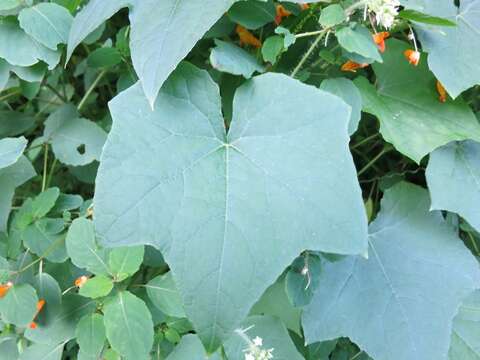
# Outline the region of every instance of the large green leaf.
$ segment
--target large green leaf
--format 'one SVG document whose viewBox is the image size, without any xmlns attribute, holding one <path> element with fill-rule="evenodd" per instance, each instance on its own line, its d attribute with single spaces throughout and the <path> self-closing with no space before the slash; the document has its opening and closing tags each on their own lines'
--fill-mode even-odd
<svg viewBox="0 0 480 360">
<path fill-rule="evenodd" d="M 454 320 L 449 355 L 450 360 L 480 360 L 480 291 L 477 290 L 464 300 Z"/>
<path fill-rule="evenodd" d="M 480 31 L 480 18 L 478 14 L 480 10 L 480 0 L 461 0 L 459 9 L 452 1 L 422 0 L 422 12 L 451 20 L 458 25 L 451 27 L 426 25 L 419 23 L 415 24 L 423 48 L 429 53 L 428 64 L 435 75 L 442 83 L 450 95 L 455 98 L 462 92 L 472 86 L 480 83 L 480 68 L 477 64 L 480 57 L 480 43 L 478 39 Z"/>
<path fill-rule="evenodd" d="M 90 314 L 83 317 L 78 324 L 76 328 L 76 340 L 79 345 L 81 355 L 95 359 L 99 358 L 106 340 L 106 335 L 103 316 L 99 314 Z"/>
<path fill-rule="evenodd" d="M 15 188 L 21 185 L 33 177 L 36 173 L 33 167 L 26 157 L 22 156 L 16 163 L 6 168 L 0 169 L 0 187 L 3 191 L 0 191 L 0 232 L 5 232 L 7 228 L 7 223 L 15 190 Z"/>
<path fill-rule="evenodd" d="M 382 210 L 370 227 L 370 258 L 349 257 L 333 262 L 325 262 L 318 289 L 311 304 L 305 310 L 302 319 L 308 343 L 348 336 L 375 360 L 398 360 L 445 359 L 448 352 L 453 319 L 462 300 L 478 286 L 480 279 L 480 272 L 478 263 L 450 226 L 445 221 L 439 212 L 429 212 L 430 200 L 426 190 L 407 183 L 399 183 L 387 191 L 382 202 Z"/>
<path fill-rule="evenodd" d="M 18 138 L 5 138 L 0 140 L 0 169 L 7 167 L 14 164 L 19 159 L 26 147 L 28 141 L 23 136 Z"/>
<path fill-rule="evenodd" d="M 48 64 L 50 69 L 52 69 L 60 62 L 60 52 L 57 52 L 46 47 L 39 43 L 24 32 L 16 23 L 5 20 L 1 20 L 0 23 L 0 57 L 5 59 L 9 63 L 13 65 L 24 66 L 30 66 L 42 61 Z"/>
<path fill-rule="evenodd" d="M 234 114 L 229 133 L 225 132 L 217 86 L 206 73 L 188 64 L 182 64 L 165 85 L 152 112 L 138 84 L 124 92 L 110 103 L 114 123 L 102 156 L 94 202 L 96 226 L 102 242 L 109 247 L 147 243 L 159 248 L 172 269 L 175 280 L 183 296 L 186 312 L 206 346 L 212 352 L 246 316 L 250 307 L 302 250 L 312 249 L 345 254 L 366 253 L 366 216 L 348 145 L 347 125 L 349 110 L 345 103 L 334 96 L 281 74 L 268 74 L 256 77 L 238 90 L 234 102 Z M 291 109 L 301 109 L 295 118 L 291 116 Z"/>
<path fill-rule="evenodd" d="M 135 359 L 146 359 L 153 345 L 153 324 L 150 312 L 143 301 L 127 291 L 119 293 L 106 304 L 104 311 L 104 320 L 107 338 L 113 349 L 123 356 L 128 360 Z"/>
<path fill-rule="evenodd" d="M 464 142 L 454 142 L 436 150 L 430 155 L 430 159 L 426 173 L 427 180 L 432 200 L 432 209 L 441 210 L 446 210 L 457 213 L 466 219 L 475 228 L 480 232 L 480 143 L 472 141 L 466 141 Z"/>
<path fill-rule="evenodd" d="M 407 44 L 398 40 L 389 40 L 387 44 L 388 51 L 384 52 L 384 64 L 374 63 L 373 68 L 377 77 L 377 89 L 362 77 L 356 79 L 355 83 L 362 93 L 364 111 L 376 115 L 380 121 L 380 131 L 385 140 L 393 144 L 396 149 L 417 162 L 433 150 L 454 140 L 474 139 L 480 141 L 480 124 L 467 104 L 460 99 L 443 103 L 438 100 L 434 77 L 428 70 L 426 64 L 422 59 L 418 67 L 411 66 L 402 55 L 403 51 L 408 48 Z"/>
<path fill-rule="evenodd" d="M 36 311 L 36 307 L 38 299 L 35 289 L 31 286 L 27 284 L 19 284 L 11 287 L 6 296 L 0 299 L 0 312 L 2 321 L 9 324 L 13 324 L 20 327 L 25 327 L 32 321 Z"/>
<path fill-rule="evenodd" d="M 34 39 L 43 45 L 53 50 L 57 49 L 58 44 L 66 44 L 73 18 L 69 11 L 65 8 L 54 3 L 41 3 L 32 7 L 26 8 L 21 11 L 18 18 L 21 28 Z"/>
<path fill-rule="evenodd" d="M 241 328 L 231 336 L 224 346 L 225 352 L 229 360 L 245 360 L 245 354 L 244 350 L 248 349 L 250 343 L 254 338 L 258 337 L 262 339 L 262 348 L 266 350 L 273 349 L 272 353 L 273 359 L 284 360 L 300 360 L 304 359 L 297 350 L 284 324 L 277 318 L 266 316 L 254 316 L 246 319 L 242 324 Z M 246 329 L 250 329 L 247 331 L 241 332 Z"/>
</svg>

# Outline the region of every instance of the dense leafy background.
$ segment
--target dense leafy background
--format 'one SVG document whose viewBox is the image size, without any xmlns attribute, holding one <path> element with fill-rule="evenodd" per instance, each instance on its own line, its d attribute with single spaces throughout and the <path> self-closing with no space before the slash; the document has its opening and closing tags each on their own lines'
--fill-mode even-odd
<svg viewBox="0 0 480 360">
<path fill-rule="evenodd" d="M 480 87 L 480 0 L 404 0 L 387 40 L 375 42 L 372 35 L 385 30 L 372 11 L 364 12 L 365 0 L 304 1 L 242 0 L 0 0 L 0 359 L 80 359 L 251 360 L 249 353 L 262 350 L 280 360 L 423 360 L 427 359 L 480 360 L 480 268 Z M 419 65 L 410 64 L 403 53 L 419 46 Z"/>
</svg>

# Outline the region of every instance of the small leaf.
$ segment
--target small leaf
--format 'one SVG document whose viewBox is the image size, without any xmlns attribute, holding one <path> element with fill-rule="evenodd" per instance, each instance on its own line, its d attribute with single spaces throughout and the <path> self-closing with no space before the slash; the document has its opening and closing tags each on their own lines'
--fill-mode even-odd
<svg viewBox="0 0 480 360">
<path fill-rule="evenodd" d="M 369 30 L 365 27 L 361 25 L 357 25 L 353 27 L 346 26 L 336 31 L 335 33 L 339 43 L 346 51 L 357 54 L 366 58 L 369 58 L 381 63 L 382 62 L 382 58 L 375 43 Z"/>
<path fill-rule="evenodd" d="M 0 313 L 4 322 L 15 325 L 19 327 L 26 327 L 32 320 L 36 312 L 36 307 L 38 299 L 35 289 L 31 286 L 27 284 L 14 285 L 9 290 L 6 296 L 0 299 Z"/>
<path fill-rule="evenodd" d="M 320 14 L 319 23 L 325 28 L 329 28 L 339 24 L 346 20 L 345 10 L 338 4 L 332 4 L 322 9 Z"/>
<path fill-rule="evenodd" d="M 41 3 L 34 6 L 22 9 L 18 17 L 19 22 L 22 29 L 33 38 L 43 45 L 53 50 L 57 50 L 58 44 L 66 44 L 73 18 L 67 9 L 54 3 Z"/>
<path fill-rule="evenodd" d="M 10 166 L 17 162 L 20 157 L 25 149 L 27 145 L 28 141 L 23 136 L 18 138 L 5 138 L 0 140 L 0 169 Z"/>
<path fill-rule="evenodd" d="M 457 213 L 468 221 L 476 230 L 480 232 L 480 212 L 479 208 L 480 200 L 480 143 L 472 141 L 467 141 L 463 142 L 453 142 L 432 152 L 426 172 L 426 177 L 432 200 L 431 209 L 440 210 L 446 210 Z"/>
<path fill-rule="evenodd" d="M 112 48 L 104 47 L 95 50 L 88 56 L 87 61 L 88 66 L 95 68 L 103 68 L 112 67 L 122 62 L 122 56 L 117 48 Z"/>
<path fill-rule="evenodd" d="M 432 25 L 443 26 L 454 26 L 458 25 L 453 21 L 445 18 L 429 15 L 415 10 L 407 9 L 409 10 L 404 10 L 400 11 L 398 16 L 403 19 L 416 22 Z"/>
<path fill-rule="evenodd" d="M 319 284 L 321 269 L 321 261 L 318 255 L 308 253 L 305 255 L 297 258 L 293 263 L 288 271 L 285 279 L 286 293 L 291 303 L 296 307 L 302 307 L 309 304 Z"/>
<path fill-rule="evenodd" d="M 181 297 L 175 285 L 171 272 L 169 272 L 163 275 L 160 275 L 150 281 L 146 286 L 147 292 L 150 299 L 157 308 L 167 315 L 180 318 L 186 317 Z"/>
<path fill-rule="evenodd" d="M 123 356 L 128 360 L 132 359 L 147 359 L 153 344 L 153 324 L 150 312 L 143 301 L 127 291 L 119 293 L 105 305 L 104 312 L 104 320 L 107 338 L 113 349 Z"/>
<path fill-rule="evenodd" d="M 284 39 L 280 36 L 269 36 L 264 42 L 261 49 L 263 58 L 266 62 L 270 62 L 272 64 L 276 63 L 278 57 L 284 49 Z"/>
<path fill-rule="evenodd" d="M 108 262 L 110 270 L 116 281 L 121 281 L 132 275 L 137 272 L 141 265 L 143 261 L 144 253 L 144 246 L 133 246 L 131 247 L 126 247 L 116 248 L 112 250 L 109 255 Z"/>
<path fill-rule="evenodd" d="M 89 279 L 80 289 L 78 293 L 82 296 L 94 299 L 107 296 L 113 288 L 113 283 L 111 279 L 103 275 L 99 275 Z"/>
<path fill-rule="evenodd" d="M 76 328 L 76 340 L 79 345 L 81 355 L 95 359 L 99 358 L 104 346 L 106 338 L 106 333 L 103 316 L 99 314 L 90 314 L 83 317 L 79 322 Z"/>
<path fill-rule="evenodd" d="M 256 58 L 245 50 L 233 44 L 215 39 L 216 47 L 211 50 L 210 61 L 212 67 L 220 71 L 236 75 L 241 75 L 246 78 L 250 78 L 254 72 L 264 72 L 265 70 L 263 66 L 259 64 Z"/>
</svg>

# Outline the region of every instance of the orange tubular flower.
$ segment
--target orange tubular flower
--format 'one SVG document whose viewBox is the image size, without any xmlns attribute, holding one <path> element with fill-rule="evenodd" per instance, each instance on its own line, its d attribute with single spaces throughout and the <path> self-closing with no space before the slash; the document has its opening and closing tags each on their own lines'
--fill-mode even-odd
<svg viewBox="0 0 480 360">
<path fill-rule="evenodd" d="M 0 299 L 6 296 L 8 292 L 13 285 L 13 283 L 12 282 L 8 282 L 4 284 L 0 284 Z"/>
<path fill-rule="evenodd" d="M 341 70 L 344 71 L 355 72 L 359 69 L 364 68 L 369 66 L 369 64 L 360 64 L 350 60 L 348 61 L 342 65 Z"/>
<path fill-rule="evenodd" d="M 256 48 L 260 48 L 262 46 L 262 42 L 257 38 L 249 31 L 240 25 L 236 25 L 236 33 L 238 34 L 240 41 L 240 45 L 250 45 Z"/>
<path fill-rule="evenodd" d="M 287 17 L 291 15 L 292 14 L 290 11 L 286 10 L 284 6 L 280 5 L 276 5 L 276 14 L 275 21 L 276 25 L 279 25 L 282 21 L 284 17 Z"/>
<path fill-rule="evenodd" d="M 439 101 L 443 103 L 445 103 L 447 99 L 447 94 L 446 90 L 443 85 L 442 85 L 440 81 L 437 80 L 436 83 L 436 88 L 439 95 Z"/>
<path fill-rule="evenodd" d="M 35 329 L 39 326 L 38 325 L 35 321 L 36 318 L 43 308 L 46 302 L 42 299 L 40 299 L 37 303 L 37 310 L 35 314 L 32 322 L 31 322 L 29 326 L 31 329 Z"/>
<path fill-rule="evenodd" d="M 80 276 L 75 280 L 74 285 L 79 288 L 80 288 L 88 281 L 88 277 L 86 276 Z"/>
<path fill-rule="evenodd" d="M 388 32 L 380 32 L 373 35 L 373 39 L 378 48 L 381 53 L 384 53 L 386 48 L 385 41 L 390 35 L 390 33 Z"/>
<path fill-rule="evenodd" d="M 299 5 L 302 11 L 305 10 L 309 9 L 309 4 L 303 3 L 299 4 Z"/>
<path fill-rule="evenodd" d="M 408 50 L 405 50 L 404 55 L 411 65 L 417 66 L 419 64 L 420 58 L 420 54 L 418 51 L 410 49 L 406 49 Z"/>
</svg>

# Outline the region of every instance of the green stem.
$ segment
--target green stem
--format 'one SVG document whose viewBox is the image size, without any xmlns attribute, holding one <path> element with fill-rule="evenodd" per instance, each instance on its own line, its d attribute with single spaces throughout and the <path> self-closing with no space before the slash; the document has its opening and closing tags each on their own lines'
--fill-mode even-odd
<svg viewBox="0 0 480 360">
<path fill-rule="evenodd" d="M 0 97 L 0 102 L 6 101 L 6 100 L 10 99 L 10 98 L 20 94 L 20 91 L 18 90 L 16 91 L 15 91 L 9 94 L 3 95 L 5 96 Z"/>
<path fill-rule="evenodd" d="M 48 160 L 49 144 L 47 143 L 43 146 L 45 146 L 44 153 L 43 175 L 42 178 L 42 190 L 40 191 L 44 192 L 46 187 L 47 176 L 48 164 Z"/>
<path fill-rule="evenodd" d="M 88 98 L 96 87 L 103 77 L 107 72 L 107 70 L 102 70 L 97 77 L 91 85 L 87 91 L 84 95 L 79 104 L 77 108 L 78 112 L 79 110 L 79 113 L 85 104 Z"/>
<path fill-rule="evenodd" d="M 389 147 L 388 147 L 386 148 L 385 148 L 376 156 L 366 165 L 358 172 L 358 176 L 360 176 L 364 173 L 378 161 L 381 157 L 393 149 Z"/>
<path fill-rule="evenodd" d="M 50 187 L 50 185 L 53 175 L 55 167 L 57 163 L 57 158 L 55 158 L 53 162 L 48 176 L 47 179 L 46 187 Z"/>
<path fill-rule="evenodd" d="M 301 69 L 309 57 L 325 35 L 329 30 L 329 28 L 327 28 L 320 31 L 319 32 L 317 37 L 315 40 L 301 59 L 297 65 L 294 69 L 291 74 L 291 78 L 292 76 L 294 79 L 297 74 Z"/>
<path fill-rule="evenodd" d="M 370 136 L 351 146 L 351 150 L 355 149 L 376 138 L 381 134 L 377 133 L 375 134 Z"/>
<path fill-rule="evenodd" d="M 467 231 L 467 234 L 477 255 L 479 255 L 480 253 L 479 249 L 474 238 L 469 231 L 468 233 Z"/>
</svg>

